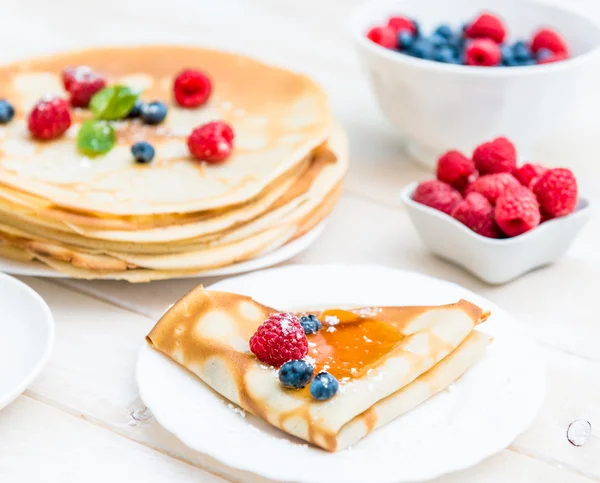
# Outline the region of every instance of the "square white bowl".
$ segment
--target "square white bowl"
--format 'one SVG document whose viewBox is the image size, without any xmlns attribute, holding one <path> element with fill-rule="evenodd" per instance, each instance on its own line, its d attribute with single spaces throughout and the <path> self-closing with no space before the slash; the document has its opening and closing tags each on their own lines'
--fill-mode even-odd
<svg viewBox="0 0 600 483">
<path fill-rule="evenodd" d="M 418 183 L 414 182 L 405 187 L 401 193 L 401 198 L 408 209 L 409 216 L 425 245 L 435 254 L 464 268 L 482 280 L 490 284 L 504 284 L 534 269 L 551 264 L 564 255 L 582 228 L 589 219 L 591 210 L 588 200 L 580 196 L 578 206 L 575 212 L 567 216 L 547 221 L 530 231 L 516 237 L 504 239 L 493 239 L 481 236 L 450 216 L 413 200 L 413 195 Z"/>
<path fill-rule="evenodd" d="M 361 61 L 367 72 L 381 110 L 407 144 L 407 149 L 413 158 L 432 169 L 439 154 L 451 148 L 458 149 L 468 154 L 480 143 L 498 136 L 506 136 L 519 146 L 521 158 L 528 158 L 537 144 L 545 139 L 551 130 L 571 121 L 578 115 L 577 104 L 582 96 L 577 84 L 584 80 L 587 72 L 593 72 L 600 59 L 600 27 L 589 18 L 568 8 L 530 0 L 401 0 L 375 0 L 366 3 L 357 9 L 351 21 L 350 28 Z M 542 26 L 550 26 L 562 34 L 568 43 L 573 58 L 551 64 L 520 67 L 477 67 L 447 64 L 420 59 L 381 47 L 365 37 L 371 26 L 385 23 L 391 15 L 405 15 L 416 19 L 427 33 L 439 23 L 449 23 L 454 29 L 483 11 L 496 12 L 505 20 L 511 40 L 526 39 Z"/>
</svg>

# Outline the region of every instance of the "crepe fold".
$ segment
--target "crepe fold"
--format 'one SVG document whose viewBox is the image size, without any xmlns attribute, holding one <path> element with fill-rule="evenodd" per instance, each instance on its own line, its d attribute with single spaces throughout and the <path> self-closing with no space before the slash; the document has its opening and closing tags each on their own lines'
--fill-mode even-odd
<svg viewBox="0 0 600 483">
<path fill-rule="evenodd" d="M 340 391 L 330 400 L 322 402 L 311 399 L 307 388 L 296 390 L 283 388 L 278 379 L 276 369 L 261 363 L 249 350 L 248 341 L 259 325 L 277 310 L 260 304 L 248 297 L 230 293 L 209 291 L 200 286 L 186 295 L 166 313 L 147 336 L 149 345 L 172 359 L 196 375 L 213 389 L 229 400 L 284 431 L 329 451 L 337 451 L 353 444 L 375 429 L 410 410 L 448 386 L 481 358 L 490 340 L 487 336 L 473 329 L 489 316 L 478 307 L 464 300 L 449 305 L 426 307 L 375 307 L 317 312 L 317 316 L 327 319 L 336 318 L 336 325 L 307 336 L 309 344 L 309 359 L 315 366 L 315 372 L 327 370 L 340 380 Z"/>
<path fill-rule="evenodd" d="M 137 282 L 188 275 L 233 264 L 277 249 L 319 224 L 336 205 L 348 164 L 347 140 L 341 128 L 332 119 L 325 92 L 308 77 L 238 55 L 199 48 L 171 46 L 151 46 L 86 50 L 32 60 L 0 68 L 0 93 L 14 102 L 18 116 L 2 130 L 0 149 L 0 255 L 21 260 L 37 260 L 76 278 L 124 279 Z M 106 76 L 109 84 L 121 84 L 142 90 L 143 100 L 159 99 L 168 103 L 168 116 L 160 126 L 148 126 L 135 119 L 115 122 L 116 144 L 109 153 L 92 159 L 77 153 L 75 136 L 80 124 L 91 115 L 83 109 L 73 113 L 73 126 L 62 138 L 40 144 L 29 136 L 24 115 L 45 92 L 65 95 L 60 76 L 66 66 L 87 65 Z M 190 158 L 185 140 L 193 128 L 215 118 L 230 122 L 236 134 L 233 154 L 221 165 L 202 164 Z M 172 101 L 172 82 L 182 66 L 197 67 L 211 76 L 215 90 L 209 102 L 198 109 L 183 109 Z M 152 142 L 157 158 L 148 166 L 134 164 L 129 147 L 140 139 Z"/>
</svg>

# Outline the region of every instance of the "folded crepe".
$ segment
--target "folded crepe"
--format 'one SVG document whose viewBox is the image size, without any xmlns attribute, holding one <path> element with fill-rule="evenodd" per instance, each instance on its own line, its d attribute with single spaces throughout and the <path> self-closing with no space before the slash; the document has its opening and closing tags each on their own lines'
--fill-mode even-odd
<svg viewBox="0 0 600 483">
<path fill-rule="evenodd" d="M 480 308 L 464 300 L 448 305 L 425 307 L 372 307 L 344 310 L 336 309 L 313 313 L 321 319 L 335 324 L 307 336 L 309 347 L 308 359 L 315 365 L 315 374 L 325 369 L 340 381 L 340 391 L 328 401 L 317 401 L 311 398 L 307 387 L 299 390 L 285 388 L 279 382 L 276 369 L 262 363 L 250 352 L 248 341 L 260 325 L 271 315 L 280 311 L 260 304 L 248 297 L 231 293 L 208 291 L 201 286 L 186 295 L 166 313 L 147 336 L 149 345 L 182 365 L 227 399 L 282 430 L 329 451 L 337 451 L 353 444 L 375 429 L 411 409 L 448 386 L 481 358 L 491 339 L 473 328 L 488 317 Z"/>
</svg>

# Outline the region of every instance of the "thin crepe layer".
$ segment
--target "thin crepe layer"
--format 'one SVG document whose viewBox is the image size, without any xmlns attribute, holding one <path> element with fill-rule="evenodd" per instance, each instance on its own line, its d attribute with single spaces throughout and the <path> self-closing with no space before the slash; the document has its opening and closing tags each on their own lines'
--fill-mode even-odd
<svg viewBox="0 0 600 483">
<path fill-rule="evenodd" d="M 97 253 L 128 253 L 134 255 L 160 255 L 201 250 L 218 244 L 223 245 L 246 238 L 279 224 L 292 222 L 314 207 L 342 179 L 348 167 L 347 142 L 342 131 L 336 131 L 327 150 L 321 150 L 314 158 L 303 174 L 275 198 L 270 200 L 270 205 L 267 210 L 253 217 L 248 213 L 236 213 L 233 217 L 226 214 L 216 218 L 183 225 L 175 224 L 168 227 L 136 232 L 129 231 L 104 233 L 100 239 L 85 234 L 71 233 L 42 226 L 38 223 L 33 224 L 22 217 L 16 216 L 14 211 L 4 211 L 0 202 L 0 224 L 12 228 L 14 235 L 46 242 L 56 242 L 76 250 L 83 249 Z M 220 224 L 223 229 L 216 233 L 212 232 L 207 234 L 207 229 L 216 229 Z M 230 226 L 224 225 L 222 221 L 234 224 Z M 5 232 L 11 233 L 10 229 L 4 228 Z M 199 233 L 204 235 L 188 237 Z M 244 222 L 243 216 L 248 217 Z"/>
<path fill-rule="evenodd" d="M 248 297 L 219 292 L 209 292 L 198 286 L 170 309 L 156 325 L 147 338 L 149 344 L 185 367 L 226 398 L 255 414 L 276 427 L 330 451 L 334 451 L 364 436 L 351 422 L 379 402 L 401 390 L 453 352 L 486 316 L 481 309 L 463 300 L 451 305 L 435 307 L 386 307 L 378 309 L 377 320 L 391 324 L 404 336 L 386 355 L 365 373 L 350 380 L 334 398 L 325 402 L 314 401 L 303 391 L 293 391 L 282 389 L 271 368 L 264 366 L 249 352 L 248 340 L 262 322 L 276 310 L 259 304 Z M 391 417 L 386 409 L 382 414 L 382 420 Z M 401 397 L 397 412 L 403 407 Z"/>
<path fill-rule="evenodd" d="M 0 141 L 0 183 L 50 201 L 63 207 L 117 215 L 153 215 L 163 213 L 186 213 L 227 207 L 255 198 L 272 182 L 300 163 L 330 136 L 331 121 L 326 94 L 307 77 L 234 54 L 193 47 L 161 46 L 93 49 L 29 60 L 0 68 L 0 96 L 10 99 L 17 111 L 15 119 L 4 127 L 4 135 Z M 65 96 L 60 76 L 62 69 L 74 65 L 88 65 L 107 76 L 109 84 L 119 83 L 144 89 L 142 97 L 146 100 L 160 99 L 169 101 L 169 113 L 164 123 L 158 126 L 146 126 L 136 121 L 117 123 L 117 144 L 109 153 L 93 160 L 86 160 L 77 152 L 75 138 L 78 126 L 91 113 L 83 111 L 76 115 L 72 127 L 64 137 L 48 143 L 37 143 L 29 136 L 24 115 L 34 103 L 49 92 Z M 186 144 L 187 135 L 195 127 L 212 119 L 222 119 L 232 124 L 236 134 L 236 149 L 226 164 L 208 167 L 190 159 Z M 199 67 L 213 78 L 214 92 L 208 104 L 199 109 L 182 109 L 171 102 L 173 77 L 184 66 Z M 152 142 L 157 152 L 157 160 L 150 166 L 138 166 L 131 161 L 130 145 L 142 139 Z"/>
<path fill-rule="evenodd" d="M 47 230 L 37 228 L 32 233 L 0 222 L 0 239 L 9 244 L 27 251 L 46 264 L 49 259 L 72 264 L 83 269 L 109 272 L 129 270 L 133 268 L 143 268 L 181 272 L 199 271 L 224 266 L 244 260 L 281 246 L 318 224 L 333 208 L 340 194 L 340 183 L 347 168 L 347 154 L 341 149 L 333 164 L 329 161 L 320 168 L 311 185 L 299 201 L 295 198 L 287 204 L 275 203 L 276 210 L 255 221 L 217 239 L 184 246 L 179 251 L 171 244 L 164 246 L 165 252 L 148 255 L 107 250 L 105 241 L 94 243 L 86 239 L 81 240 L 83 247 L 56 241 L 48 236 Z M 140 245 L 133 245 L 133 249 L 143 250 Z M 53 238 L 62 239 L 56 234 L 52 234 Z M 56 267 L 65 268 L 61 263 Z"/>
<path fill-rule="evenodd" d="M 0 255 L 19 261 L 26 261 L 37 260 L 62 273 L 72 278 L 92 280 L 96 279 L 107 280 L 123 280 L 133 283 L 143 283 L 151 281 L 196 276 L 206 270 L 218 268 L 247 260 L 246 259 L 259 256 L 276 247 L 259 245 L 262 251 L 250 251 L 241 256 L 239 249 L 232 254 L 231 246 L 217 250 L 218 257 L 208 257 L 208 265 L 202 268 L 196 268 L 184 270 L 157 270 L 137 267 L 117 259 L 107 256 L 75 251 L 46 244 L 32 244 L 26 240 L 12 241 L 8 244 L 1 238 L 5 236 L 0 230 Z M 288 243 L 312 229 L 328 215 L 335 205 L 341 193 L 341 187 L 337 187 L 314 212 L 309 214 L 297 228 L 296 232 L 289 231 L 284 238 L 278 239 L 277 243 Z M 254 238 L 251 243 L 256 243 L 260 242 Z"/>
<path fill-rule="evenodd" d="M 483 356 L 487 347 L 492 342 L 490 337 L 474 329 L 467 337 L 455 350 L 426 372 L 410 383 L 399 390 L 374 404 L 373 406 L 344 425 L 335 437 L 327 442 L 329 451 L 338 451 L 346 448 L 354 444 L 365 436 L 411 410 L 446 388 L 462 376 L 467 370 L 478 362 Z"/>
<path fill-rule="evenodd" d="M 256 198 L 229 208 L 184 214 L 167 214 L 143 216 L 114 217 L 95 213 L 75 212 L 58 207 L 46 200 L 29 196 L 0 184 L 0 213 L 4 218 L 30 225 L 80 235 L 84 237 L 137 243 L 168 242 L 204 236 L 227 229 L 256 217 L 268 210 L 275 202 L 292 190 L 297 190 L 296 186 L 309 174 L 309 168 L 313 171 L 317 168 L 311 160 L 316 154 L 311 154 L 310 158 L 296 167 L 293 171 L 277 180 Z"/>
</svg>

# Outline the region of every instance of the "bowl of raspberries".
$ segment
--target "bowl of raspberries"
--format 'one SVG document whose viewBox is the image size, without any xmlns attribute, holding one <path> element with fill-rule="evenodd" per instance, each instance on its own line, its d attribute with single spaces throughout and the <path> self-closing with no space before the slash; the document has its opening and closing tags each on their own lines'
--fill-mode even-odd
<svg viewBox="0 0 600 483">
<path fill-rule="evenodd" d="M 412 158 L 430 167 L 448 145 L 471 152 L 480 140 L 503 135 L 514 141 L 525 155 L 530 156 L 539 145 L 553 139 L 551 135 L 581 114 L 578 103 L 585 102 L 584 79 L 593 72 L 600 58 L 600 26 L 586 16 L 568 8 L 532 0 L 504 0 L 500 2 L 489 0 L 372 0 L 359 7 L 351 21 L 350 26 L 360 60 L 366 71 L 381 110 L 398 132 Z"/>
<path fill-rule="evenodd" d="M 422 239 L 432 252 L 463 267 L 490 284 L 502 284 L 514 279 L 531 270 L 553 263 L 565 253 L 590 216 L 589 202 L 579 195 L 577 181 L 570 168 L 549 167 L 533 162 L 518 163 L 517 152 L 512 142 L 504 136 L 479 144 L 469 157 L 457 150 L 448 150 L 437 159 L 436 178 L 409 185 L 403 191 L 401 197 L 408 209 L 410 217 Z"/>
</svg>

